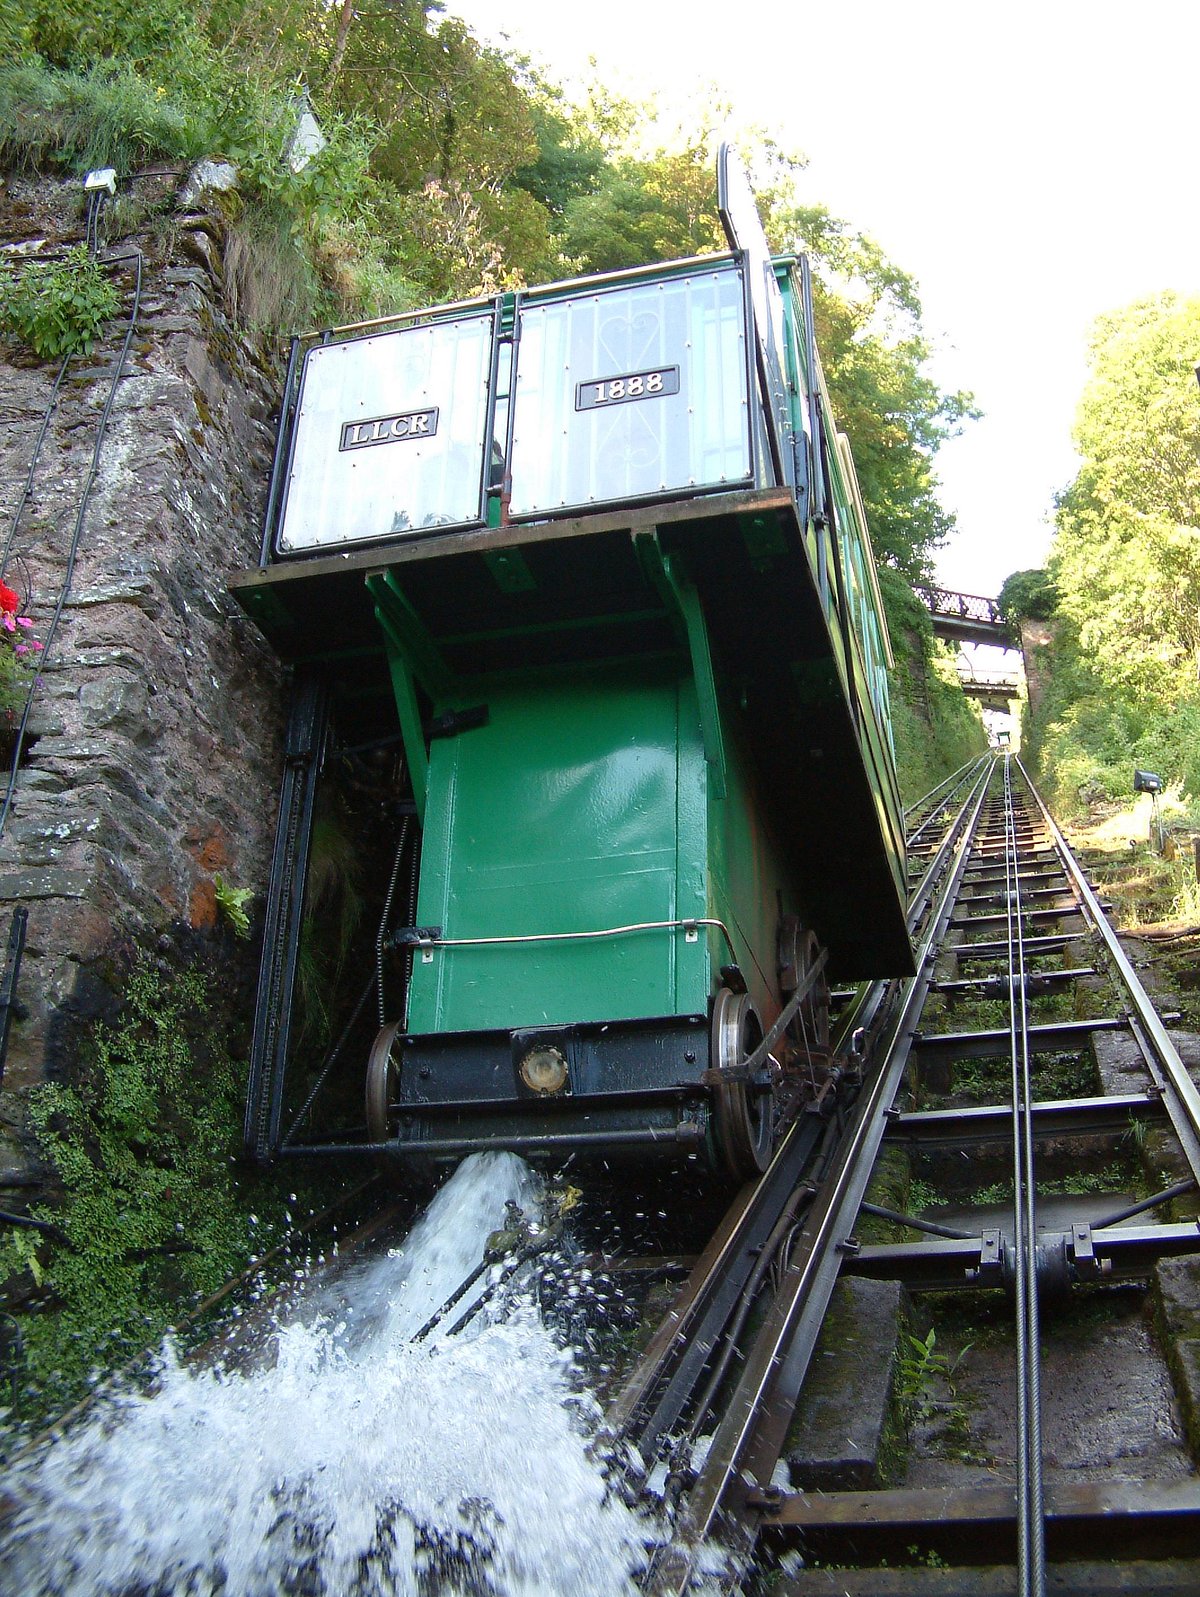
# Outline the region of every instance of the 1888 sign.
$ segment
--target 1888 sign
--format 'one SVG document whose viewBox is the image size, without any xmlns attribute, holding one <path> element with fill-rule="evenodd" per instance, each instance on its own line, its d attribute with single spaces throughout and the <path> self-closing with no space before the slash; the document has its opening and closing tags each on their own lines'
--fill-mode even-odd
<svg viewBox="0 0 1200 1597">
<path fill-rule="evenodd" d="M 580 411 L 589 409 L 606 408 L 613 404 L 641 400 L 680 392 L 679 366 L 670 366 L 602 379 L 594 379 L 576 385 L 575 410 Z"/>
</svg>

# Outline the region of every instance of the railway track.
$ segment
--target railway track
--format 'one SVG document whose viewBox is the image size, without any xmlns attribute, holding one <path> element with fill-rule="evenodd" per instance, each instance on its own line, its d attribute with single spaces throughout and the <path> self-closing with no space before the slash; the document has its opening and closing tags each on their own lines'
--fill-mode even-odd
<svg viewBox="0 0 1200 1597">
<path fill-rule="evenodd" d="M 1200 1182 L 1200 1095 L 1105 917 L 1102 904 L 1014 759 L 969 764 L 909 816 L 912 878 L 908 915 L 918 974 L 839 995 L 829 1064 L 761 1179 L 744 1186 L 714 1229 L 677 1184 L 664 1189 L 658 1228 L 621 1222 L 621 1246 L 587 1258 L 590 1271 L 632 1283 L 687 1277 L 610 1402 L 596 1448 L 628 1501 L 654 1501 L 658 1527 L 641 1585 L 659 1597 L 706 1584 L 744 1592 L 877 1594 L 1181 1593 L 1199 1590 L 1200 1484 L 1183 1447 L 1175 1447 L 1168 1471 L 1060 1467 L 1054 1426 L 1083 1399 L 1068 1356 L 1064 1378 L 1062 1316 L 1082 1301 L 1117 1338 L 1140 1327 L 1137 1306 L 1158 1263 L 1200 1251 L 1195 1198 Z M 843 1354 L 830 1332 L 830 1308 L 849 1281 L 900 1283 L 922 1337 L 934 1301 L 981 1321 L 1002 1433 L 963 1468 L 915 1466 L 921 1426 L 914 1425 L 908 1472 L 816 1491 L 796 1464 L 797 1427 L 812 1366 Z M 489 1269 L 489 1297 L 540 1274 L 546 1300 L 581 1276 L 577 1248 L 548 1255 L 519 1232 L 508 1262 L 488 1243 L 483 1263 L 419 1331 L 474 1313 L 462 1295 Z M 304 1291 L 332 1286 L 338 1268 L 393 1245 L 411 1214 L 407 1199 L 365 1217 L 341 1244 L 339 1266 L 318 1271 Z M 929 1376 L 948 1386 L 945 1357 L 893 1320 L 890 1338 L 862 1344 L 859 1357 L 899 1369 L 904 1342 L 926 1349 Z M 943 1178 L 962 1165 L 1006 1180 L 986 1201 Z M 882 1163 L 906 1160 L 909 1177 L 887 1202 L 873 1188 Z M 261 1312 L 220 1353 L 255 1360 Z M 1111 1452 L 1126 1451 L 1136 1418 L 1117 1411 Z M 655 1255 L 652 1244 L 691 1245 L 701 1246 L 695 1260 Z M 932 1316 L 951 1355 L 971 1339 Z M 1061 1170 L 1087 1170 L 1082 1188 L 1062 1194 Z M 1101 1079 L 1085 1090 L 1079 1060 L 1093 1060 Z M 1130 1146 L 1161 1179 L 1131 1172 Z"/>
<path fill-rule="evenodd" d="M 670 1532 L 651 1558 L 645 1589 L 681 1594 L 720 1543 L 730 1585 L 752 1585 L 757 1556 L 777 1565 L 771 1592 L 1018 1592 L 1105 1590 L 1093 1558 L 1119 1562 L 1127 1590 L 1196 1590 L 1197 1566 L 1164 1564 L 1198 1545 L 1200 1488 L 1189 1460 L 1163 1482 L 1116 1470 L 1047 1471 L 1042 1423 L 1043 1319 L 1048 1307 L 1083 1297 L 1100 1316 L 1151 1277 L 1159 1260 L 1200 1252 L 1196 1219 L 1171 1217 L 1173 1205 L 1193 1211 L 1200 1178 L 1200 1096 L 1077 861 L 1014 758 L 966 766 L 911 817 L 916 871 L 908 917 L 918 955 L 916 978 L 867 987 L 847 999 L 836 1027 L 832 1089 L 792 1125 L 763 1179 L 740 1192 L 607 1415 L 606 1438 L 636 1488 L 665 1463 Z M 962 1483 L 811 1493 L 788 1484 L 787 1439 L 837 1281 L 852 1275 L 899 1282 L 920 1301 L 949 1290 L 955 1302 L 1006 1303 L 1012 1435 Z M 935 1190 L 924 1184 L 936 1218 L 863 1202 L 882 1149 L 900 1149 L 931 1170 L 939 1149 L 1006 1164 L 1012 1197 L 987 1207 L 958 1203 L 947 1226 Z M 1170 1178 L 1109 1191 L 1091 1174 L 1086 1193 L 1042 1199 L 1042 1150 L 1052 1149 L 1054 1169 L 1096 1161 L 1146 1133 L 1171 1139 Z M 1046 1094 L 1056 1066 L 1095 1057 L 1108 1070 L 1106 1089 Z M 863 1241 L 871 1222 L 917 1240 Z"/>
</svg>

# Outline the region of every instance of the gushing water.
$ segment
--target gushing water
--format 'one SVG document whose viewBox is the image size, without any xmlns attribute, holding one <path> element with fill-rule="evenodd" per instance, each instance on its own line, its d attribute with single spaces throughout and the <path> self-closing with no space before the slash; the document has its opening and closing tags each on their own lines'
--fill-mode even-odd
<svg viewBox="0 0 1200 1597">
<path fill-rule="evenodd" d="M 486 1309 L 454 1336 L 441 1327 L 420 1343 L 410 1338 L 480 1261 L 487 1235 L 503 1223 L 505 1200 L 530 1201 L 534 1178 L 513 1155 L 489 1154 L 469 1159 L 441 1191 L 402 1249 L 359 1270 L 274 1333 L 274 1363 L 242 1372 L 182 1365 L 167 1348 L 160 1380 L 151 1394 L 127 1394 L 29 1459 L 9 1488 L 17 1504 L 0 1549 L 0 1593 L 33 1597 L 281 1597 L 372 1597 L 376 1594 L 611 1597 L 628 1590 L 640 1556 L 639 1523 L 606 1489 L 586 1450 L 590 1400 L 579 1394 L 570 1354 L 555 1343 L 529 1298 L 490 1319 Z"/>
</svg>

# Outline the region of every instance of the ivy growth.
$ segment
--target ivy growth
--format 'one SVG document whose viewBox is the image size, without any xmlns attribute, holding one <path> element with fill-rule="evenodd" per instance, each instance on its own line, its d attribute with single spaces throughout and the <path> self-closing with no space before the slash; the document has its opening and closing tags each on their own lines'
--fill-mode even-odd
<svg viewBox="0 0 1200 1597">
<path fill-rule="evenodd" d="M 90 350 L 106 321 L 115 315 L 120 301 L 115 286 L 83 245 L 78 245 L 57 261 L 30 261 L 21 269 L 9 263 L 0 263 L 0 323 L 9 339 L 26 344 L 41 360 L 53 360 Z"/>
<path fill-rule="evenodd" d="M 10 1233 L 0 1245 L 0 1277 L 11 1289 L 23 1279 L 34 1311 L 19 1316 L 24 1359 L 14 1390 L 18 1416 L 33 1420 L 52 1414 L 83 1393 L 90 1371 L 113 1366 L 153 1345 L 169 1324 L 237 1271 L 281 1230 L 285 1217 L 282 1195 L 263 1185 L 251 1194 L 234 1166 L 240 1125 L 241 1081 L 206 976 L 196 968 L 170 976 L 144 960 L 130 973 L 119 1020 L 95 1029 L 92 1053 L 73 1083 L 49 1083 L 31 1096 L 30 1121 L 39 1146 L 59 1185 L 57 1200 L 34 1212 L 51 1231 Z"/>
</svg>

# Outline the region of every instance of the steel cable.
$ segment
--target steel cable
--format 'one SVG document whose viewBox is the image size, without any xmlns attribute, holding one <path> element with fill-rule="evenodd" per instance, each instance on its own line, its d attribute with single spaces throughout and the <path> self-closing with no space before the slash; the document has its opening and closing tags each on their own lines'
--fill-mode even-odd
<svg viewBox="0 0 1200 1597">
<path fill-rule="evenodd" d="M 1037 1241 L 1025 955 L 1010 758 L 1004 757 L 1004 800 L 1006 911 L 1009 950 L 1010 1044 L 1014 1186 L 1014 1235 L 1017 1332 L 1017 1416 L 1018 1578 L 1021 1597 L 1045 1597 L 1044 1500 L 1041 1455 L 1039 1321 L 1036 1258 Z"/>
</svg>

